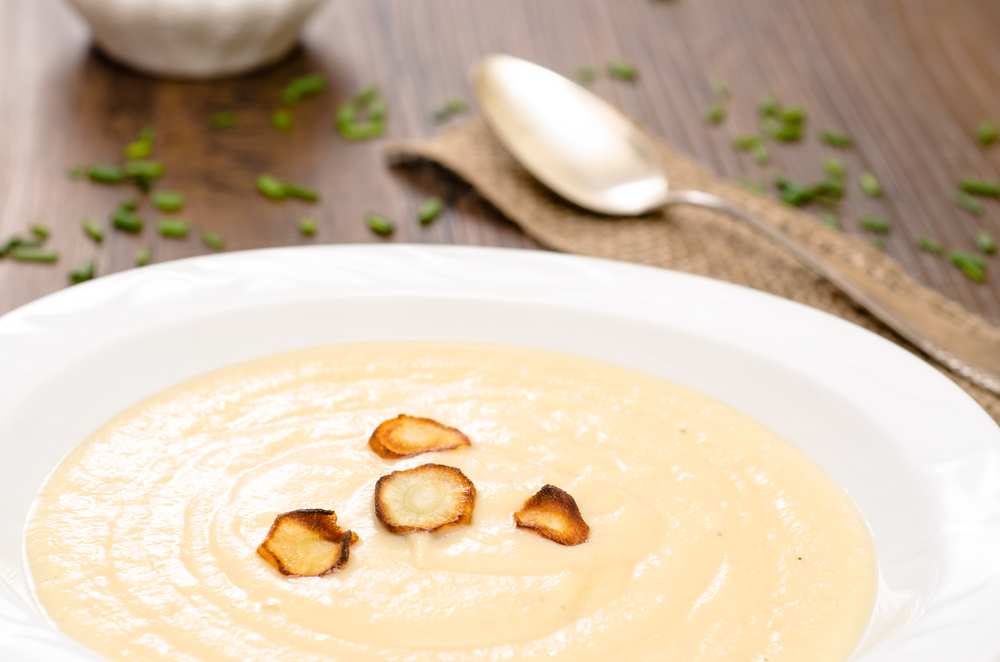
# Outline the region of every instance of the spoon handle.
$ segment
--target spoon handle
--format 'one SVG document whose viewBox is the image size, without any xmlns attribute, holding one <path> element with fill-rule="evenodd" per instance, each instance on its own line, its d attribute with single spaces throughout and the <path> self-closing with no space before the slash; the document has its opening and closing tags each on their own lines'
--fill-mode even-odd
<svg viewBox="0 0 1000 662">
<path fill-rule="evenodd" d="M 686 204 L 718 210 L 746 222 L 757 231 L 785 249 L 919 349 L 944 366 L 995 394 L 1000 394 L 1000 343 L 968 333 L 934 311 L 917 304 L 848 264 L 830 257 L 820 258 L 773 226 L 750 214 L 715 195 L 698 191 L 673 191 L 668 194 L 664 204 Z"/>
</svg>

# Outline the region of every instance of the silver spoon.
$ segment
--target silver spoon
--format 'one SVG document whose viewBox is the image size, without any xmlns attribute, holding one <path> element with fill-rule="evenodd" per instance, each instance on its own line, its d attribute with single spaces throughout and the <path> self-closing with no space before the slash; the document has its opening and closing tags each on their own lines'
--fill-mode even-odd
<svg viewBox="0 0 1000 662">
<path fill-rule="evenodd" d="M 772 226 L 715 195 L 695 190 L 670 191 L 661 161 L 650 139 L 637 125 L 599 97 L 554 72 L 524 60 L 505 55 L 491 55 L 479 62 L 471 73 L 473 89 L 487 124 L 506 149 L 535 177 L 566 200 L 599 213 L 620 216 L 638 215 L 669 204 L 688 204 L 718 210 L 743 221 L 786 250 L 939 363 L 995 394 L 1000 394 L 1000 343 L 967 333 L 939 314 L 915 304 L 850 265 L 828 257 L 820 258 Z"/>
</svg>

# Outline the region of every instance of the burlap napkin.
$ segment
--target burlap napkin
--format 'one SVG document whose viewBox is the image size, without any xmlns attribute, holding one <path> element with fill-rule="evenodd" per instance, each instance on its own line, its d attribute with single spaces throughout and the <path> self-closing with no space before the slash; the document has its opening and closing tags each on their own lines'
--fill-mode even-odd
<svg viewBox="0 0 1000 662">
<path fill-rule="evenodd" d="M 559 251 L 640 263 L 702 275 L 758 289 L 829 312 L 884 336 L 920 355 L 920 352 L 788 254 L 735 219 L 714 211 L 685 205 L 633 219 L 616 219 L 593 214 L 565 202 L 528 174 L 495 139 L 481 120 L 472 120 L 428 140 L 398 142 L 387 145 L 389 159 L 398 164 L 421 158 L 437 162 L 474 186 L 491 203 L 538 242 Z M 664 143 L 658 143 L 672 189 L 699 189 L 720 195 L 775 225 L 817 253 L 833 255 L 852 263 L 913 300 L 934 308 L 960 326 L 987 337 L 1000 338 L 1000 330 L 955 303 L 914 281 L 895 261 L 857 239 L 826 228 L 816 218 L 767 197 L 749 191 L 716 177 L 691 159 L 676 152 Z M 943 373 L 956 382 L 1000 423 L 1000 398 L 943 369 Z"/>
</svg>

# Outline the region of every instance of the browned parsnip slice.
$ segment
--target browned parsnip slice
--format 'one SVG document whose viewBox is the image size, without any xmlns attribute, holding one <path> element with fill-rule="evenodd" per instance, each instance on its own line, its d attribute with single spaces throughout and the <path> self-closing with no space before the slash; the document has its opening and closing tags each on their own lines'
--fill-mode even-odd
<svg viewBox="0 0 1000 662">
<path fill-rule="evenodd" d="M 439 532 L 451 527 L 471 523 L 476 490 L 472 482 L 457 468 L 435 464 L 427 464 L 404 471 L 396 471 L 380 478 L 376 484 L 374 499 L 376 515 L 383 525 L 392 533 L 404 533 L 414 531 L 426 531 Z"/>
<path fill-rule="evenodd" d="M 277 516 L 265 540 L 257 549 L 257 553 L 283 574 L 294 577 L 321 576 L 338 569 L 348 561 L 350 545 L 358 541 L 358 535 L 351 531 L 344 531 L 338 526 L 336 512 L 320 509 L 302 509 L 281 514 Z"/>
<path fill-rule="evenodd" d="M 469 438 L 459 430 L 444 425 L 431 419 L 401 414 L 395 418 L 385 421 L 378 426 L 369 439 L 369 444 L 376 454 L 387 459 L 393 459 L 413 456 L 428 452 L 450 450 L 467 445 L 471 445 Z"/>
<path fill-rule="evenodd" d="M 543 536 L 560 544 L 570 546 L 581 544 L 588 539 L 589 527 L 583 519 L 579 509 L 573 497 L 562 489 L 551 485 L 545 485 L 542 489 L 528 499 L 520 510 L 513 515 L 517 527 L 530 529 Z"/>
</svg>

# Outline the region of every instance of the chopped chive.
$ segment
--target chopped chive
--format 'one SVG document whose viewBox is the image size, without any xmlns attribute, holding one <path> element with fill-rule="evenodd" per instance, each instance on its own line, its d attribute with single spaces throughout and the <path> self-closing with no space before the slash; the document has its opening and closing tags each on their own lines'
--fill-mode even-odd
<svg viewBox="0 0 1000 662">
<path fill-rule="evenodd" d="M 188 223 L 181 219 L 161 219 L 158 224 L 158 231 L 161 236 L 175 238 L 183 238 L 187 236 L 189 229 Z"/>
<path fill-rule="evenodd" d="M 287 187 L 285 183 L 270 175 L 265 173 L 258 176 L 255 181 L 256 186 L 259 191 L 267 197 L 273 200 L 283 200 L 288 196 Z"/>
<path fill-rule="evenodd" d="M 287 84 L 281 95 L 281 101 L 285 106 L 290 106 L 296 103 L 303 98 L 317 95 L 323 92 L 326 87 L 326 79 L 321 73 L 314 73 L 295 78 Z"/>
<path fill-rule="evenodd" d="M 712 124 L 717 124 L 722 122 L 726 116 L 726 109 L 724 105 L 719 102 L 711 104 L 705 113 L 706 121 Z"/>
<path fill-rule="evenodd" d="M 976 215 L 982 214 L 984 208 L 982 202 L 966 193 L 962 191 L 957 191 L 953 197 L 953 201 L 956 205 L 969 212 Z"/>
<path fill-rule="evenodd" d="M 870 215 L 864 215 L 859 220 L 859 224 L 862 229 L 871 232 L 886 234 L 891 230 L 891 225 L 890 221 L 882 217 Z"/>
<path fill-rule="evenodd" d="M 770 155 L 768 147 L 764 144 L 760 143 L 751 150 L 752 156 L 757 163 L 761 165 L 766 165 L 770 160 Z"/>
<path fill-rule="evenodd" d="M 872 173 L 864 170 L 859 176 L 859 182 L 862 189 L 869 197 L 879 197 L 882 193 L 882 188 L 880 183 L 876 176 Z"/>
<path fill-rule="evenodd" d="M 182 209 L 185 201 L 184 195 L 178 192 L 161 191 L 153 192 L 152 199 L 153 205 L 158 209 L 165 212 L 175 212 Z"/>
<path fill-rule="evenodd" d="M 970 194 L 991 197 L 1000 197 L 1000 183 L 995 181 L 970 178 L 964 178 L 959 185 L 960 189 L 965 192 Z"/>
<path fill-rule="evenodd" d="M 319 193 L 315 190 L 296 184 L 288 182 L 284 182 L 285 192 L 288 197 L 292 197 L 311 202 L 315 202 L 319 200 Z"/>
<path fill-rule="evenodd" d="M 711 88 L 716 97 L 724 100 L 729 98 L 730 94 L 729 86 L 724 78 L 716 77 L 711 82 Z"/>
<path fill-rule="evenodd" d="M 47 227 L 40 224 L 32 224 L 30 227 L 30 231 L 37 237 L 43 240 L 48 238 L 51 234 L 51 230 Z"/>
<path fill-rule="evenodd" d="M 853 144 L 853 139 L 848 134 L 828 129 L 823 129 L 820 133 L 820 137 L 821 141 L 831 146 L 839 148 L 850 148 Z"/>
<path fill-rule="evenodd" d="M 976 232 L 974 238 L 975 244 L 980 251 L 985 254 L 992 254 L 996 252 L 997 248 L 997 243 L 994 237 L 985 229 L 981 229 Z"/>
<path fill-rule="evenodd" d="M 119 204 L 119 208 L 131 212 L 133 212 L 137 210 L 139 206 L 139 201 L 134 198 L 130 198 L 123 201 Z"/>
<path fill-rule="evenodd" d="M 451 96 L 446 99 L 443 106 L 434 113 L 434 120 L 439 123 L 448 120 L 453 116 L 467 111 L 467 104 L 462 98 Z M 376 114 L 369 111 L 373 116 Z"/>
<path fill-rule="evenodd" d="M 161 162 L 148 160 L 135 160 L 131 161 L 127 161 L 122 167 L 124 174 L 129 177 L 144 177 L 152 179 L 158 178 L 164 174 L 164 168 Z"/>
<path fill-rule="evenodd" d="M 985 119 L 978 127 L 977 132 L 977 138 L 980 144 L 984 146 L 990 145 L 997 141 L 998 135 L 1000 135 L 997 125 L 993 122 Z"/>
<path fill-rule="evenodd" d="M 135 266 L 140 267 L 145 266 L 149 264 L 151 258 L 151 254 L 150 249 L 146 247 L 141 247 L 137 252 L 135 262 Z"/>
<path fill-rule="evenodd" d="M 440 197 L 432 196 L 425 200 L 418 209 L 417 216 L 421 225 L 428 225 L 440 215 L 444 208 L 444 202 Z"/>
<path fill-rule="evenodd" d="M 71 284 L 78 284 L 94 278 L 95 274 L 95 261 L 92 258 L 81 263 L 67 275 Z"/>
<path fill-rule="evenodd" d="M 766 193 L 766 188 L 764 183 L 759 181 L 750 179 L 745 176 L 739 176 L 738 181 L 739 185 L 745 189 L 757 194 L 762 195 Z"/>
<path fill-rule="evenodd" d="M 113 164 L 91 164 L 87 169 L 87 174 L 91 181 L 99 183 L 114 184 L 121 183 L 126 178 L 126 174 L 121 166 Z"/>
<path fill-rule="evenodd" d="M 112 224 L 116 229 L 135 234 L 141 232 L 143 228 L 143 222 L 141 218 L 133 212 L 123 208 L 119 208 L 113 214 L 111 218 Z"/>
<path fill-rule="evenodd" d="M 822 212 L 820 215 L 820 219 L 823 224 L 828 227 L 835 230 L 841 230 L 841 225 L 838 217 L 831 212 Z"/>
<path fill-rule="evenodd" d="M 747 134 L 749 135 L 738 136 L 733 139 L 733 145 L 736 149 L 743 150 L 751 150 L 763 144 L 763 140 L 758 134 Z"/>
<path fill-rule="evenodd" d="M 379 137 L 384 134 L 384 125 L 382 122 L 370 121 L 346 124 L 339 126 L 340 133 L 343 138 L 354 141 L 366 140 Z"/>
<path fill-rule="evenodd" d="M 632 82 L 638 78 L 638 71 L 636 66 L 631 62 L 622 58 L 615 58 L 607 63 L 607 71 L 610 76 L 618 79 Z"/>
<path fill-rule="evenodd" d="M 343 138 L 354 141 L 375 138 L 383 135 L 385 130 L 384 120 L 386 113 L 386 102 L 381 98 L 378 86 L 372 85 L 362 90 L 354 98 L 339 104 L 336 114 L 335 124 L 338 131 Z"/>
<path fill-rule="evenodd" d="M 315 218 L 305 217 L 298 221 L 298 228 L 301 234 L 308 236 L 313 236 L 316 232 L 318 228 L 318 223 Z"/>
<path fill-rule="evenodd" d="M 782 121 L 787 124 L 793 124 L 798 125 L 803 123 L 806 119 L 808 114 L 805 108 L 801 105 L 797 105 L 786 108 L 782 111 L 780 116 Z"/>
<path fill-rule="evenodd" d="M 21 261 L 52 263 L 57 262 L 59 255 L 57 251 L 45 250 L 35 246 L 30 246 L 20 245 L 12 248 L 9 254 L 14 260 Z"/>
<path fill-rule="evenodd" d="M 102 230 L 92 218 L 87 217 L 82 220 L 82 226 L 85 233 L 93 240 L 98 243 L 102 242 L 104 235 Z"/>
<path fill-rule="evenodd" d="M 369 212 L 364 217 L 365 222 L 372 231 L 381 236 L 390 236 L 394 231 L 394 226 L 391 221 L 377 213 Z"/>
<path fill-rule="evenodd" d="M 146 127 L 141 130 L 138 139 L 126 146 L 124 150 L 125 157 L 130 160 L 145 159 L 152 153 L 152 145 L 155 135 L 154 130 L 150 127 Z"/>
<path fill-rule="evenodd" d="M 224 247 L 224 239 L 219 235 L 212 232 L 204 232 L 202 235 L 202 242 L 208 247 L 217 250 L 222 250 Z"/>
<path fill-rule="evenodd" d="M 927 236 L 921 236 L 917 242 L 917 246 L 924 251 L 936 255 L 941 255 L 943 252 L 943 247 L 941 243 Z"/>
<path fill-rule="evenodd" d="M 780 104 L 776 97 L 771 93 L 767 93 L 761 100 L 758 106 L 758 109 L 761 117 L 775 117 L 779 115 L 780 111 Z"/>
<path fill-rule="evenodd" d="M 238 116 L 236 111 L 221 111 L 212 114 L 209 118 L 208 123 L 210 129 L 215 130 L 222 130 L 231 128 L 236 126 L 238 122 Z"/>
<path fill-rule="evenodd" d="M 794 142 L 800 140 L 802 136 L 802 126 L 795 124 L 783 124 L 775 129 L 774 131 L 769 133 L 774 139 L 784 142 Z"/>
<path fill-rule="evenodd" d="M 977 283 L 981 283 L 985 282 L 986 278 L 985 270 L 986 266 L 986 259 L 977 254 L 964 251 L 956 251 L 948 252 L 948 258 L 951 263 L 958 268 L 969 278 Z"/>
<path fill-rule="evenodd" d="M 576 73 L 578 81 L 583 85 L 588 85 L 596 79 L 596 72 L 593 66 L 583 65 L 578 68 Z"/>
<path fill-rule="evenodd" d="M 885 243 L 882 239 L 878 238 L 874 238 L 870 240 L 869 245 L 874 249 L 880 251 L 885 251 Z"/>
<path fill-rule="evenodd" d="M 846 167 L 844 163 L 835 157 L 827 157 L 823 159 L 823 167 L 826 172 L 833 177 L 838 178 L 843 178 L 846 174 Z"/>
<path fill-rule="evenodd" d="M 287 109 L 279 108 L 272 113 L 272 126 L 279 131 L 284 132 L 288 132 L 292 130 L 293 126 L 293 119 L 291 114 Z"/>
</svg>

